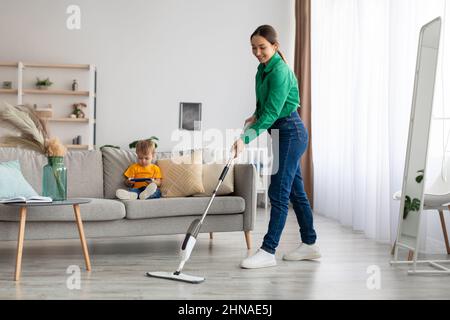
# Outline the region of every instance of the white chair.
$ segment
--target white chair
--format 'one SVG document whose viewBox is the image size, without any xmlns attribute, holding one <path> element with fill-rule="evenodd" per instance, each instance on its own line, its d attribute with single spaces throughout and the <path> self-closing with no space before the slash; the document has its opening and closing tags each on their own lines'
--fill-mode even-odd
<svg viewBox="0 0 450 320">
<path fill-rule="evenodd" d="M 439 213 L 442 230 L 447 253 L 450 254 L 450 248 L 448 236 L 446 227 L 444 214 L 444 210 L 450 210 L 450 175 L 449 177 L 446 171 L 445 174 L 440 174 L 426 192 L 425 190 L 424 199 L 424 210 L 437 210 Z M 401 200 L 401 191 L 397 191 L 393 196 L 394 200 Z M 412 256 L 413 252 L 410 250 L 408 260 L 412 260 Z M 392 254 L 394 253 L 395 243 L 392 250 Z"/>
</svg>

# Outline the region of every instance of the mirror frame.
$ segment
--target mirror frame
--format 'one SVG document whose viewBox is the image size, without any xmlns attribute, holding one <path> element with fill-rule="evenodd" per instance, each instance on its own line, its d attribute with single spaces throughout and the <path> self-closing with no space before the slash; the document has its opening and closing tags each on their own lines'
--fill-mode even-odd
<svg viewBox="0 0 450 320">
<path fill-rule="evenodd" d="M 414 251 L 413 261 L 417 261 L 420 241 L 419 233 L 420 229 L 421 212 L 423 211 L 428 148 L 433 105 L 436 76 L 438 62 L 441 28 L 441 18 L 439 17 L 421 27 L 415 72 L 415 78 L 406 155 L 398 223 L 398 230 L 395 251 L 396 260 L 399 247 Z"/>
</svg>

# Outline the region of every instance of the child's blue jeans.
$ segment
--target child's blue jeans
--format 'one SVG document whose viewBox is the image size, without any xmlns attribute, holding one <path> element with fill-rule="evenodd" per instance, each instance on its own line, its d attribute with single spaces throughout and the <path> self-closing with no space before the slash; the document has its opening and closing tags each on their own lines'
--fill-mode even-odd
<svg viewBox="0 0 450 320">
<path fill-rule="evenodd" d="M 144 191 L 146 188 L 147 187 L 143 187 L 139 188 L 129 188 L 130 193 L 131 192 L 134 192 L 138 194 L 138 198 L 140 194 L 140 193 Z M 148 199 L 152 199 L 161 198 L 161 192 L 159 188 L 155 191 L 156 192 L 147 198 Z"/>
</svg>

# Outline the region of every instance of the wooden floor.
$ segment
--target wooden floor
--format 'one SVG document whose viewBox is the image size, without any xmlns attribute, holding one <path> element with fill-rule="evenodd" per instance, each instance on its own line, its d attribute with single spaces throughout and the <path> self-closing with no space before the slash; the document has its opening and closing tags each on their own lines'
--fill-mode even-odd
<svg viewBox="0 0 450 320">
<path fill-rule="evenodd" d="M 79 240 L 25 241 L 21 281 L 17 283 L 13 281 L 16 242 L 0 242 L 0 299 L 265 299 L 450 299 L 450 276 L 428 275 L 407 275 L 405 267 L 390 267 L 390 247 L 367 239 L 362 235 L 320 216 L 316 216 L 315 222 L 319 245 L 323 256 L 319 261 L 288 262 L 281 260 L 282 253 L 296 247 L 299 241 L 297 221 L 291 212 L 277 254 L 278 266 L 270 268 L 255 270 L 244 270 L 239 268 L 239 262 L 248 255 L 243 232 L 215 233 L 212 241 L 207 234 L 201 234 L 191 258 L 183 271 L 189 274 L 205 276 L 207 281 L 197 285 L 144 277 L 147 271 L 174 271 L 178 264 L 178 254 L 183 235 L 88 240 L 92 266 L 92 272 L 86 272 Z M 253 235 L 254 252 L 260 244 L 267 227 L 267 217 L 263 209 L 259 209 L 256 228 Z M 369 290 L 366 283 L 369 276 L 366 269 L 372 265 L 378 266 L 381 272 L 381 286 L 379 290 Z M 67 282 L 70 276 L 66 271 L 70 265 L 78 265 L 81 269 L 81 289 L 68 289 Z M 436 259 L 446 259 L 447 255 L 440 255 Z"/>
</svg>

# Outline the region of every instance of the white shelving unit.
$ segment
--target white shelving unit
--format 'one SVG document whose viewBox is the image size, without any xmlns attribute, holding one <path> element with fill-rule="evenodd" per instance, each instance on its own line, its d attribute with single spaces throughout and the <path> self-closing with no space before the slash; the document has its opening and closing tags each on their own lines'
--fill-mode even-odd
<svg viewBox="0 0 450 320">
<path fill-rule="evenodd" d="M 19 105 L 23 104 L 52 105 L 53 117 L 46 118 L 51 135 L 60 138 L 67 148 L 77 150 L 93 149 L 96 143 L 96 67 L 92 64 L 53 64 L 20 62 L 0 63 L 0 100 L 4 100 Z M 73 109 L 72 105 L 76 103 L 84 103 L 88 106 L 85 111 L 86 118 L 70 118 L 69 116 Z M 9 89 L 1 89 L 2 81 L 13 80 L 6 77 L 11 76 L 11 72 L 2 72 L 3 69 L 16 68 L 17 72 L 15 84 L 15 88 Z M 43 79 L 49 78 L 55 84 L 47 90 L 36 89 L 34 85 L 36 77 Z M 75 91 L 69 90 L 73 79 L 77 79 L 80 90 Z M 78 135 L 80 135 L 84 144 L 76 145 L 72 145 L 72 139 Z M 4 99 L 4 95 L 11 96 L 17 96 L 14 102 L 9 99 Z"/>
</svg>

